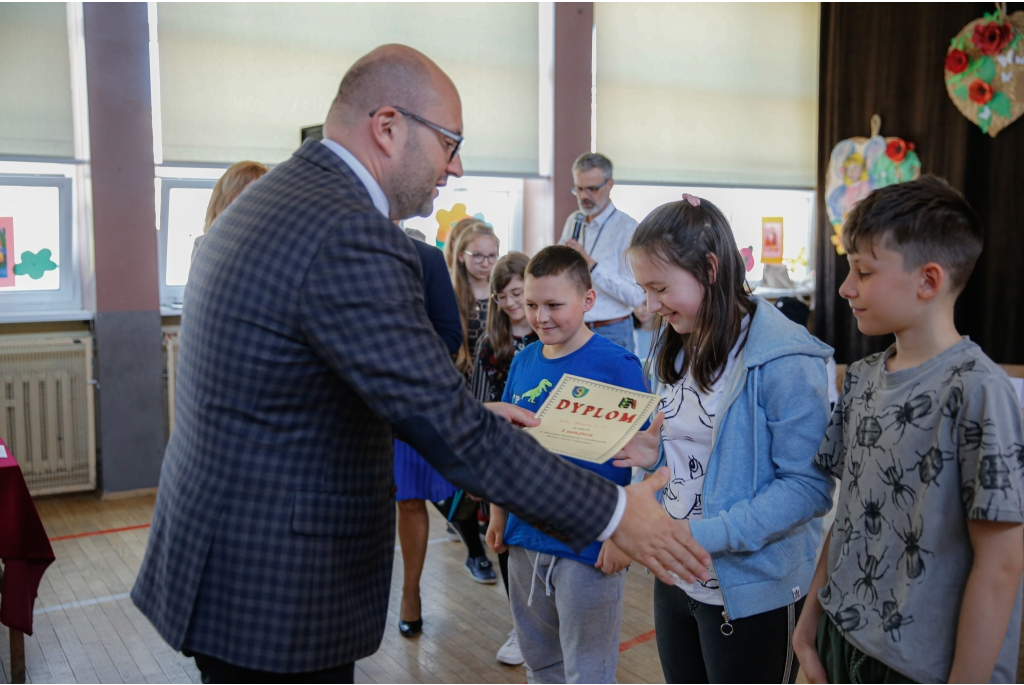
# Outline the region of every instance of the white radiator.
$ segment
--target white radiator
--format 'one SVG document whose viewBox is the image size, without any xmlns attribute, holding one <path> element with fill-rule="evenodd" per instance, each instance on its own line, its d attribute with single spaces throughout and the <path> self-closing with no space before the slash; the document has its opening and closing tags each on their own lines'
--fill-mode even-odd
<svg viewBox="0 0 1024 685">
<path fill-rule="evenodd" d="M 0 335 L 0 434 L 18 460 L 30 492 L 37 495 L 96 489 L 96 454 L 93 385 L 93 347 L 90 335 L 42 334 L 40 335 Z"/>
<path fill-rule="evenodd" d="M 168 417 L 168 433 L 173 430 L 174 423 L 176 374 L 180 344 L 180 326 L 162 326 L 164 344 L 165 362 L 167 385 Z"/>
</svg>

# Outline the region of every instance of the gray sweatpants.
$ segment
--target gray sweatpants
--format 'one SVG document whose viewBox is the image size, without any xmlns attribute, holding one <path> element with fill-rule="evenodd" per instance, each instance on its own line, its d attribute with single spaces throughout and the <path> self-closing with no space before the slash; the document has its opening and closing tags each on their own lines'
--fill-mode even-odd
<svg viewBox="0 0 1024 685">
<path fill-rule="evenodd" d="M 610 576 L 595 568 L 576 561 L 550 556 L 511 545 L 509 549 L 509 587 L 511 608 L 518 640 L 526 664 L 528 683 L 615 683 L 625 583 L 625 570 Z"/>
</svg>

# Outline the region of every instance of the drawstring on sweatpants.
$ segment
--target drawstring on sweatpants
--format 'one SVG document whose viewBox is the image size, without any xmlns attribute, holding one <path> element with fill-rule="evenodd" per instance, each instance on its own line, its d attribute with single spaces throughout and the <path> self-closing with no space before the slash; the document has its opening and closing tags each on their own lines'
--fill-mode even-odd
<svg viewBox="0 0 1024 685">
<path fill-rule="evenodd" d="M 533 562 L 533 576 L 531 582 L 531 587 L 528 602 L 528 606 L 532 606 L 532 602 L 537 578 L 540 577 L 537 570 L 542 553 L 538 552 Z M 548 570 L 546 576 L 541 579 L 545 587 L 545 595 L 550 597 L 551 593 L 550 579 L 556 562 L 558 558 L 552 555 Z"/>
</svg>

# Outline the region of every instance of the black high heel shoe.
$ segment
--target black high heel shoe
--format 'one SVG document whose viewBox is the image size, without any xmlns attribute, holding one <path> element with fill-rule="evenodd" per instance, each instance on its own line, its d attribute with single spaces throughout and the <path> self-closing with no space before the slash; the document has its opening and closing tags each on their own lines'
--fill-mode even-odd
<svg viewBox="0 0 1024 685">
<path fill-rule="evenodd" d="M 412 621 L 399 620 L 399 630 L 402 636 L 408 638 L 414 637 L 422 632 L 422 627 L 423 623 L 422 618 Z"/>
</svg>

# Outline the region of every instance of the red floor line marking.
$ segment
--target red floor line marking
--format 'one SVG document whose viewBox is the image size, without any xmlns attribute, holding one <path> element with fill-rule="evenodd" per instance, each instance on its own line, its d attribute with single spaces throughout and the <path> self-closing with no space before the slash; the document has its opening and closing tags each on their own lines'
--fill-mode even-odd
<svg viewBox="0 0 1024 685">
<path fill-rule="evenodd" d="M 621 643 L 619 646 L 619 652 L 622 653 L 636 646 L 647 642 L 655 638 L 656 630 L 652 630 L 648 632 Z"/>
<path fill-rule="evenodd" d="M 141 524 L 117 528 L 88 532 L 59 536 L 49 538 L 50 542 L 93 536 L 109 534 L 139 529 L 149 528 L 152 523 Z"/>
</svg>

